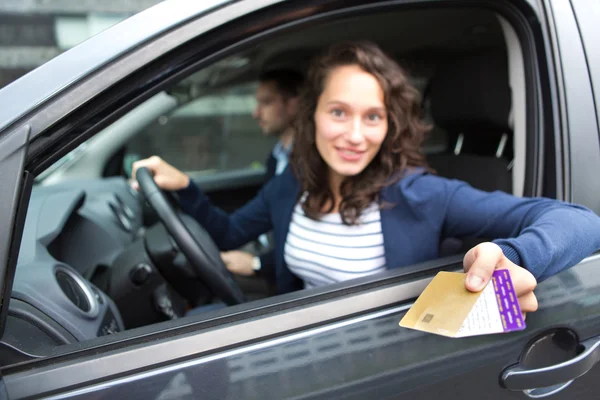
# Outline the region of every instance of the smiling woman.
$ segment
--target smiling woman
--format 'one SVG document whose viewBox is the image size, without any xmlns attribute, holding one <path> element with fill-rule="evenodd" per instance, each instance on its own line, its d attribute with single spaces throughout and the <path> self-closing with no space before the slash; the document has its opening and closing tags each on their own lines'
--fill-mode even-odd
<svg viewBox="0 0 600 400">
<path fill-rule="evenodd" d="M 343 221 L 350 224 L 355 223 L 363 210 L 375 201 L 381 188 L 388 185 L 391 177 L 407 167 L 421 167 L 427 165 L 421 147 L 427 127 L 420 118 L 419 92 L 409 83 L 408 77 L 398 64 L 385 55 L 379 48 L 367 43 L 334 45 L 310 69 L 308 83 L 301 101 L 303 106 L 298 121 L 298 132 L 292 157 L 297 174 L 303 176 L 303 191 L 309 194 L 302 206 L 307 215 L 316 219 L 321 213 L 339 212 Z"/>
</svg>

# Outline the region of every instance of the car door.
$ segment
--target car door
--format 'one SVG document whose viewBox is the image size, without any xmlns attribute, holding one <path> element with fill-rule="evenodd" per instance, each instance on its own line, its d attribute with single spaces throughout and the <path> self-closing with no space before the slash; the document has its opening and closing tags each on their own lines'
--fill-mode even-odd
<svg viewBox="0 0 600 400">
<path fill-rule="evenodd" d="M 572 268 L 541 283 L 536 291 L 541 309 L 527 318 L 527 330 L 517 333 L 453 339 L 400 328 L 398 322 L 431 279 L 440 270 L 461 270 L 461 256 L 454 256 L 308 292 L 299 292 L 212 312 L 187 323 L 169 322 L 121 334 L 117 339 L 106 337 L 59 349 L 45 358 L 1 369 L 5 391 L 12 398 L 216 398 L 403 398 L 494 399 L 534 397 L 593 399 L 600 388 L 597 349 L 600 342 L 600 256 L 592 256 Z M 333 13 L 360 3 L 331 2 L 324 6 L 309 1 L 268 8 L 274 2 L 250 1 L 222 4 L 215 10 L 196 9 L 196 18 L 185 25 L 186 15 L 165 34 L 101 68 L 60 95 L 28 113 L 2 132 L 0 151 L 2 182 L 0 218 L 5 229 L 0 231 L 0 249 L 3 286 L 3 315 L 5 319 L 11 279 L 31 176 L 57 157 L 69 142 L 58 134 L 42 138 L 40 133 L 55 122 L 75 123 L 84 117 L 76 112 L 83 97 L 90 109 L 106 102 L 115 108 L 130 101 L 135 86 L 149 77 L 142 74 L 128 80 L 141 67 L 194 37 L 210 43 L 216 37 L 207 30 L 223 25 L 233 43 L 248 39 L 247 26 L 276 28 L 287 22 L 328 12 Z M 546 152 L 544 182 L 555 182 L 553 189 L 560 198 L 575 200 L 600 211 L 591 191 L 595 188 L 582 178 L 583 162 L 599 162 L 598 131 L 589 76 L 580 72 L 585 68 L 585 55 L 572 11 L 556 0 L 545 7 L 533 2 L 520 4 L 538 24 L 533 33 L 541 37 L 536 50 L 553 61 L 549 69 L 562 83 L 555 87 L 547 76 L 539 78 L 551 87 L 536 89 L 553 92 L 539 122 L 551 125 L 557 137 L 545 138 L 556 145 Z M 252 13 L 253 24 L 231 25 L 227 23 Z M 221 51 L 220 45 L 197 50 L 207 58 Z M 586 150 L 584 161 L 573 152 Z"/>
</svg>

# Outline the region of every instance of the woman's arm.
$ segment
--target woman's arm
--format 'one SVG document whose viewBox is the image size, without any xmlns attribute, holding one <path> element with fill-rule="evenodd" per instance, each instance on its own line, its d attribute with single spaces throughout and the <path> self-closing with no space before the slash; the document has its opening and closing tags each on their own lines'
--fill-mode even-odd
<svg viewBox="0 0 600 400">
<path fill-rule="evenodd" d="M 494 238 L 493 243 L 498 244 L 506 257 L 515 264 L 526 268 L 540 281 L 576 264 L 584 258 L 600 248 L 600 218 L 590 210 L 581 206 L 544 198 L 520 198 L 501 192 L 490 193 L 477 190 L 462 182 L 445 180 L 446 189 L 446 206 L 443 232 L 445 236 L 461 237 L 470 236 Z"/>
<path fill-rule="evenodd" d="M 189 214 L 204 227 L 221 250 L 226 251 L 238 248 L 272 229 L 268 200 L 266 194 L 270 188 L 269 183 L 259 192 L 257 196 L 230 215 L 212 204 L 208 198 L 191 180 L 188 187 L 178 191 L 181 206 L 183 211 Z"/>
<path fill-rule="evenodd" d="M 212 204 L 206 195 L 191 181 L 189 177 L 158 157 L 154 156 L 134 163 L 133 168 L 133 179 L 137 170 L 142 167 L 148 168 L 153 174 L 155 182 L 162 189 L 178 192 L 182 209 L 196 219 L 210 235 L 220 249 L 224 251 L 237 248 L 256 238 L 261 234 L 267 232 L 272 229 L 271 220 L 269 210 L 268 193 L 273 190 L 273 179 L 266 185 L 257 196 L 240 209 L 230 215 Z"/>
</svg>

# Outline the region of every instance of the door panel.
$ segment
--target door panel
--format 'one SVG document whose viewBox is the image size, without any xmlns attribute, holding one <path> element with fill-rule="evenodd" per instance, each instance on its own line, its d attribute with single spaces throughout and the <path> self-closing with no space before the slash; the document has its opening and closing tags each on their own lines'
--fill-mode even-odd
<svg viewBox="0 0 600 400">
<path fill-rule="evenodd" d="M 500 387 L 499 378 L 505 368 L 518 362 L 519 356 L 529 341 L 543 333 L 559 327 L 571 328 L 583 340 L 596 335 L 600 328 L 600 256 L 593 256 L 577 266 L 541 283 L 536 291 L 541 309 L 527 318 L 527 328 L 524 332 L 453 339 L 402 328 L 397 325 L 409 305 L 398 306 L 278 339 L 240 348 L 114 381 L 93 388 L 71 393 L 67 398 L 85 398 L 93 393 L 96 399 L 127 398 L 171 398 L 176 395 L 185 398 L 219 399 L 316 398 L 332 399 L 393 398 L 432 399 L 444 392 L 444 399 L 523 399 L 523 393 L 508 391 Z M 557 399 L 595 399 L 599 388 L 600 366 L 596 366 L 562 391 L 551 397 Z"/>
</svg>

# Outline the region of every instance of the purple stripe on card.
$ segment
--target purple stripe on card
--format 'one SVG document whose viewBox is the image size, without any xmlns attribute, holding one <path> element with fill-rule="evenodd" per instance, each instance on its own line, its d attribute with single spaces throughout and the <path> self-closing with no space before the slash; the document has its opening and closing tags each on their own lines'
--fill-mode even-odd
<svg viewBox="0 0 600 400">
<path fill-rule="evenodd" d="M 507 332 L 525 329 L 525 321 L 523 320 L 521 311 L 508 270 L 496 270 L 493 274 L 492 278 L 497 301 L 504 330 L 504 332 Z"/>
</svg>

